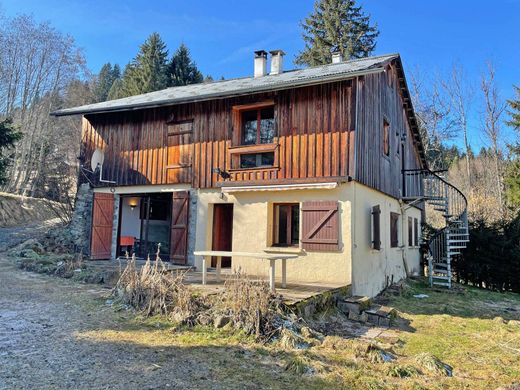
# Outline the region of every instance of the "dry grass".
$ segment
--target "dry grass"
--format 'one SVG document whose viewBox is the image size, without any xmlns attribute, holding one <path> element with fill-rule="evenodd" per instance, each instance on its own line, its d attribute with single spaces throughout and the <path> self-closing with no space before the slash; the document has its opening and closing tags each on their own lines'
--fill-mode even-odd
<svg viewBox="0 0 520 390">
<path fill-rule="evenodd" d="M 245 274 L 238 270 L 225 283 L 225 291 L 220 302 L 216 304 L 217 309 L 229 315 L 235 327 L 242 329 L 248 334 L 254 334 L 258 337 L 266 336 L 270 336 L 276 331 L 279 318 L 283 313 L 282 302 L 281 298 L 275 295 L 271 292 L 267 283 L 263 281 L 252 280 Z"/>
<path fill-rule="evenodd" d="M 113 295 L 122 303 L 127 304 L 142 312 L 145 316 L 150 316 L 162 314 L 169 316 L 180 315 L 188 317 L 193 315 L 199 310 L 200 302 L 192 293 L 191 289 L 184 282 L 185 272 L 179 272 L 175 273 L 169 272 L 157 252 L 153 265 L 149 257 L 144 265 L 139 270 L 136 266 L 135 253 L 131 258 L 127 258 L 127 264 L 113 290 Z"/>
</svg>

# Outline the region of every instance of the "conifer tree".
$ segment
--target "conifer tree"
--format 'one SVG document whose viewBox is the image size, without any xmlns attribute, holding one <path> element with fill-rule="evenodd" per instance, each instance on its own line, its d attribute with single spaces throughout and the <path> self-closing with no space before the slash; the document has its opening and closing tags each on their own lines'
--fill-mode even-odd
<svg viewBox="0 0 520 390">
<path fill-rule="evenodd" d="M 506 123 L 520 132 L 520 87 L 513 86 L 515 90 L 516 94 L 516 98 L 507 101 L 509 108 L 508 112 L 510 116 L 510 120 Z"/>
<path fill-rule="evenodd" d="M 116 64 L 112 67 L 111 63 L 105 63 L 102 67 L 99 73 L 98 78 L 94 90 L 94 97 L 96 102 L 99 102 L 107 100 L 110 90 L 115 81 L 121 77 L 119 65 Z"/>
<path fill-rule="evenodd" d="M 506 176 L 505 175 L 506 193 L 507 197 L 510 204 L 520 209 L 520 136 L 519 137 L 515 145 L 508 145 L 514 157 L 507 169 Z M 507 101 L 509 108 L 508 112 L 511 118 L 507 122 L 508 125 L 514 128 L 517 132 L 520 135 L 520 87 L 514 86 L 516 94 L 516 98 Z"/>
<path fill-rule="evenodd" d="M 190 55 L 189 49 L 182 43 L 172 57 L 168 67 L 168 82 L 169 86 L 179 86 L 203 82 L 204 78 L 202 74 L 196 66 Z"/>
<path fill-rule="evenodd" d="M 17 140 L 21 139 L 21 134 L 15 127 L 10 119 L 5 119 L 2 121 L 0 121 L 0 184 L 5 184 L 7 179 L 7 169 L 9 165 L 11 157 L 8 153 L 14 145 Z"/>
<path fill-rule="evenodd" d="M 312 66 L 327 64 L 331 62 L 332 52 L 341 52 L 343 59 L 349 59 L 367 57 L 374 51 L 379 33 L 377 26 L 370 24 L 370 17 L 364 14 L 361 6 L 356 6 L 356 0 L 317 0 L 314 6 L 314 12 L 301 23 L 303 30 L 303 38 L 305 42 L 305 49 L 299 53 L 295 60 L 296 64 Z"/>
<path fill-rule="evenodd" d="M 116 98 L 129 96 L 156 91 L 167 87 L 167 77 L 166 73 L 167 67 L 167 59 L 168 53 L 165 45 L 158 33 L 152 33 L 140 48 L 140 51 L 130 64 L 127 65 L 124 72 L 122 85 L 117 87 L 117 91 L 111 91 L 110 96 Z"/>
</svg>

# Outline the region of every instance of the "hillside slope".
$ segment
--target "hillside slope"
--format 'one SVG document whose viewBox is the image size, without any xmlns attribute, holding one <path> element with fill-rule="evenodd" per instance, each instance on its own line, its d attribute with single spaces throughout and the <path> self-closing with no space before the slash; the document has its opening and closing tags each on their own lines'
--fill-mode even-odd
<svg viewBox="0 0 520 390">
<path fill-rule="evenodd" d="M 57 218 L 56 214 L 51 207 L 53 202 L 43 199 L 24 197 L 6 193 L 0 193 L 0 227 L 7 227 L 20 226 L 50 219 Z"/>
</svg>

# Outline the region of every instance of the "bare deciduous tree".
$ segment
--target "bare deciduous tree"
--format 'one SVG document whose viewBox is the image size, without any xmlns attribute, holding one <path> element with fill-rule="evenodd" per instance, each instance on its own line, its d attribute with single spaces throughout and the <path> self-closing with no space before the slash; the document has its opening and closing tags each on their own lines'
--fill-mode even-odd
<svg viewBox="0 0 520 390">
<path fill-rule="evenodd" d="M 494 178 L 496 195 L 500 209 L 500 214 L 502 214 L 504 209 L 503 194 L 503 170 L 501 164 L 501 140 L 502 134 L 501 130 L 502 116 L 505 110 L 506 106 L 499 95 L 495 80 L 495 70 L 493 64 L 490 62 L 487 67 L 487 72 L 482 75 L 481 84 L 481 89 L 484 100 L 484 108 L 482 128 L 485 135 L 491 145 L 492 154 L 494 169 Z"/>
<path fill-rule="evenodd" d="M 453 64 L 450 76 L 445 80 L 443 80 L 443 87 L 449 98 L 451 103 L 453 119 L 458 130 L 462 133 L 465 150 L 466 172 L 468 184 L 468 188 L 471 193 L 472 190 L 471 165 L 471 158 L 472 152 L 469 140 L 469 127 L 468 122 L 470 106 L 472 103 L 474 92 L 472 87 L 466 77 L 463 66 Z"/>
</svg>

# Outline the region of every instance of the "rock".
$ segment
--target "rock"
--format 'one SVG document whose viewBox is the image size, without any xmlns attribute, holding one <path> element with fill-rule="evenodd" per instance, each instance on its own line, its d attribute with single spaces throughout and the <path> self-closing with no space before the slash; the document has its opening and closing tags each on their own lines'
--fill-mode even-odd
<svg viewBox="0 0 520 390">
<path fill-rule="evenodd" d="M 520 326 L 520 320 L 509 320 L 508 323 L 509 325 L 513 325 Z"/>
<path fill-rule="evenodd" d="M 353 296 L 338 302 L 338 307 L 342 312 L 346 314 L 350 312 L 354 312 L 355 314 L 359 314 L 370 307 L 371 303 L 370 298 L 363 296 Z"/>
<path fill-rule="evenodd" d="M 321 333 L 310 328 L 306 326 L 303 326 L 300 330 L 301 333 L 304 338 L 311 339 L 315 339 L 321 341 L 323 341 L 325 336 Z"/>
<path fill-rule="evenodd" d="M 219 315 L 215 317 L 214 322 L 214 327 L 217 328 L 221 328 L 228 324 L 231 320 L 232 319 L 228 316 L 224 315 Z"/>
</svg>

